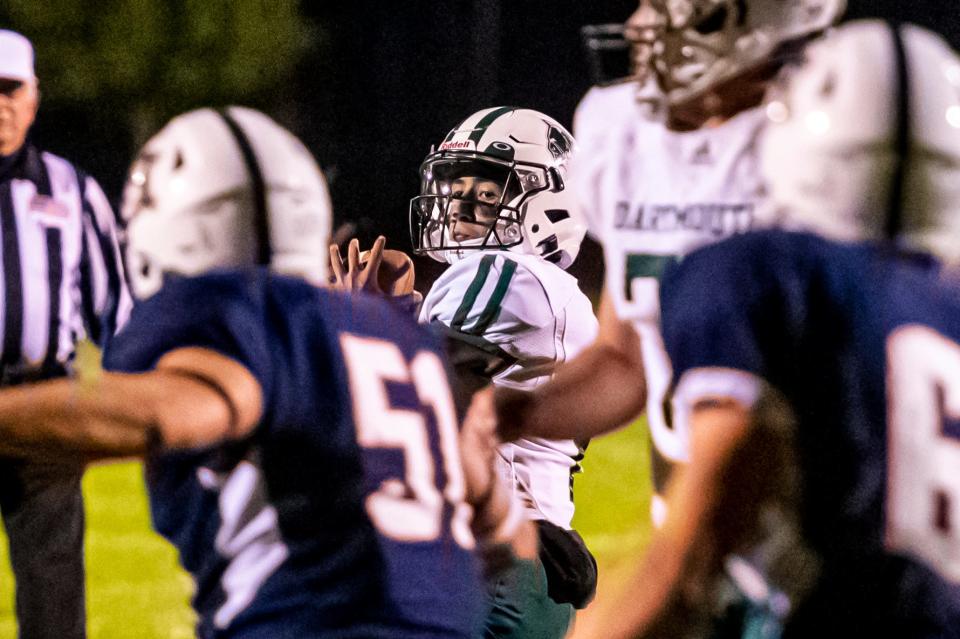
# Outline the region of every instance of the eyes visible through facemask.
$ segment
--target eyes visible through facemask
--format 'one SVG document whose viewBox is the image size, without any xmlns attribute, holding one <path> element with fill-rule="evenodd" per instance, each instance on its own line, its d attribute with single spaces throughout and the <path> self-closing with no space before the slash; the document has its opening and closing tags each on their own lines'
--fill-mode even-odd
<svg viewBox="0 0 960 639">
<path fill-rule="evenodd" d="M 503 191 L 502 184 L 492 179 L 473 176 L 461 176 L 451 181 L 447 188 L 451 198 L 463 200 L 473 200 L 479 203 L 493 205 L 500 202 Z"/>
</svg>

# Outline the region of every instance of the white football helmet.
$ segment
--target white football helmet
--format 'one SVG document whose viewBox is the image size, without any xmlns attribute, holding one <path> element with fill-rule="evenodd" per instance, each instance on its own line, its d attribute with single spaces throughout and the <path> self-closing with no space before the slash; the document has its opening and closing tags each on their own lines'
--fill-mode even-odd
<svg viewBox="0 0 960 639">
<path fill-rule="evenodd" d="M 881 21 L 850 22 L 808 48 L 803 66 L 786 72 L 782 81 L 773 87 L 766 106 L 769 123 L 760 140 L 761 167 L 773 202 L 762 223 L 811 230 L 840 241 L 893 240 L 903 249 L 927 252 L 951 262 L 960 261 L 960 58 L 938 35 L 909 24 L 897 29 Z"/>
<path fill-rule="evenodd" d="M 566 129 L 552 118 L 534 110 L 509 107 L 496 107 L 480 110 L 455 127 L 421 165 L 421 193 L 411 200 L 409 213 L 411 236 L 415 254 L 427 254 L 435 259 L 452 263 L 475 250 L 508 250 L 539 256 L 565 269 L 574 261 L 585 233 L 585 227 L 574 193 L 564 185 L 570 161 L 575 149 L 574 139 Z M 472 193 L 457 190 L 451 186 L 463 176 L 491 181 L 498 186 L 495 196 L 485 199 Z M 467 239 L 458 236 L 454 229 L 465 218 L 482 232 Z M 489 211 L 490 216 L 480 216 L 480 210 Z"/>
<path fill-rule="evenodd" d="M 638 9 L 626 22 L 625 35 L 633 44 L 635 65 L 643 62 L 651 67 L 669 104 L 678 104 L 698 96 L 712 87 L 751 69 L 770 59 L 784 45 L 824 30 L 836 22 L 845 10 L 847 0 L 641 0 Z"/>
<path fill-rule="evenodd" d="M 165 273 L 195 275 L 214 268 L 267 265 L 278 272 L 299 276 L 320 286 L 327 276 L 327 244 L 330 232 L 332 210 L 324 178 L 308 149 L 293 135 L 261 112 L 239 106 L 219 110 L 199 109 L 174 118 L 146 143 L 131 168 L 124 191 L 121 212 L 127 224 L 127 264 L 133 292 L 139 298 L 149 297 L 161 287 Z"/>
</svg>

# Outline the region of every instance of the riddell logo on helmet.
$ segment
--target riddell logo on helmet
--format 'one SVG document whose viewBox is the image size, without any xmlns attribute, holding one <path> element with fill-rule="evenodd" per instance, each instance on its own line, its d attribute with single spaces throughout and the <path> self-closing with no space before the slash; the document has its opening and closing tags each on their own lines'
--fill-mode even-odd
<svg viewBox="0 0 960 639">
<path fill-rule="evenodd" d="M 452 150 L 475 149 L 475 142 L 471 140 L 464 140 L 460 141 L 445 141 L 440 146 L 440 150 Z"/>
</svg>

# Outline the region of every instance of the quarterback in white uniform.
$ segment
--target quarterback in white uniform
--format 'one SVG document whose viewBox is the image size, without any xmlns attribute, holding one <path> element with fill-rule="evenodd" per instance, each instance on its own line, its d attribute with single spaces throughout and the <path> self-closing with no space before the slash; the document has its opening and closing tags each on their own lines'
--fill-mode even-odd
<svg viewBox="0 0 960 639">
<path fill-rule="evenodd" d="M 603 244 L 606 271 L 604 299 L 621 319 L 630 321 L 640 337 L 648 393 L 647 415 L 655 451 L 654 478 L 656 493 L 662 492 L 669 467 L 688 458 L 688 435 L 669 419 L 671 367 L 660 335 L 658 278 L 665 263 L 702 246 L 750 229 L 767 198 L 757 164 L 756 142 L 764 117 L 761 101 L 767 85 L 803 39 L 832 25 L 844 8 L 843 0 L 684 0 L 666 3 L 661 0 L 643 0 L 626 23 L 624 33 L 632 45 L 636 77 L 591 89 L 580 102 L 573 124 L 581 148 L 572 171 L 573 186 L 581 199 L 590 234 Z M 663 521 L 662 501 L 656 496 L 652 508 L 655 522 Z"/>
<path fill-rule="evenodd" d="M 415 251 L 452 264 L 432 285 L 422 304 L 420 321 L 440 325 L 447 335 L 452 364 L 472 390 L 491 382 L 500 387 L 529 391 L 550 379 L 556 366 L 577 353 L 596 338 L 597 324 L 590 302 L 565 270 L 575 259 L 585 231 L 572 193 L 565 188 L 564 180 L 575 142 L 563 126 L 540 112 L 510 107 L 483 109 L 456 126 L 421 166 L 422 193 L 411 202 L 411 227 Z M 583 451 L 576 441 L 529 438 L 500 446 L 500 467 L 526 505 L 529 518 L 539 521 L 544 548 L 561 545 L 541 555 L 553 602 L 581 607 L 591 597 L 595 583 L 595 564 L 570 526 L 574 511 L 571 481 Z M 522 614 L 530 618 L 520 624 L 538 623 L 537 636 L 563 636 L 573 610 L 564 608 L 556 625 L 544 634 L 541 611 L 522 609 Z M 583 572 L 574 566 L 565 565 L 570 548 L 586 567 L 585 583 L 564 585 L 561 576 Z M 528 627 L 493 630 L 488 636 L 532 636 Z"/>
<path fill-rule="evenodd" d="M 425 298 L 421 312 L 421 322 L 439 322 L 463 339 L 490 351 L 499 365 L 489 372 L 494 384 L 519 389 L 530 389 L 549 378 L 557 364 L 575 354 L 595 338 L 596 321 L 589 301 L 579 289 L 576 279 L 538 256 L 504 252 L 473 253 L 455 263 L 438 278 Z M 581 448 L 571 440 L 526 439 L 500 447 L 501 470 L 512 479 L 532 519 L 545 519 L 558 526 L 569 530 L 574 511 L 570 487 L 570 477 L 581 454 Z M 476 290 L 476 297 L 466 297 L 464 293 Z"/>
</svg>

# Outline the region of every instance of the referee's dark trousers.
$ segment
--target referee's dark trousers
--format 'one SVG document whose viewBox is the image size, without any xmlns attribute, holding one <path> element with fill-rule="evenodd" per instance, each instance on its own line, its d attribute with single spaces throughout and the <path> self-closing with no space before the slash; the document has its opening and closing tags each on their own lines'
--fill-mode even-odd
<svg viewBox="0 0 960 639">
<path fill-rule="evenodd" d="M 3 458 L 0 462 L 0 507 L 9 540 L 10 559 L 16 582 L 16 606 L 20 635 L 24 639 L 61 637 L 80 638 L 85 636 L 84 566 L 83 559 L 84 513 L 80 485 L 83 469 Z"/>
<path fill-rule="evenodd" d="M 117 248 L 113 214 L 97 182 L 65 160 L 26 143 L 14 156 L 0 156 L 0 311 L 0 385 L 12 385 L 68 374 L 76 341 L 84 337 L 100 344 L 113 333 L 121 307 L 129 304 Z M 79 461 L 8 458 L 0 458 L 0 510 L 9 540 L 10 559 L 16 582 L 16 609 L 21 639 L 84 639 L 86 626 L 83 549 L 84 515 L 80 486 L 83 469 Z"/>
</svg>

